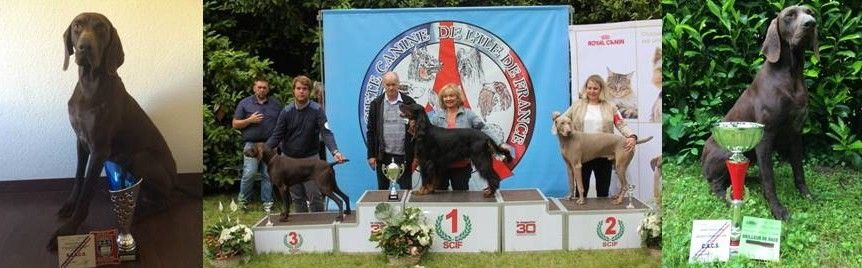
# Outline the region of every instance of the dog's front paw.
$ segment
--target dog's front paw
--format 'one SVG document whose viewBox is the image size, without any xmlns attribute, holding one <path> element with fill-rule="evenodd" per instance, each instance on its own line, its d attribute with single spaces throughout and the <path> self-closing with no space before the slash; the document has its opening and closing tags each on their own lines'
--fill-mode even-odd
<svg viewBox="0 0 862 268">
<path fill-rule="evenodd" d="M 429 194 L 433 192 L 433 188 L 422 186 L 419 190 L 414 192 L 415 194 L 420 195 L 424 195 Z"/>
<path fill-rule="evenodd" d="M 57 239 L 56 236 L 52 236 L 52 237 L 49 241 L 46 247 L 47 250 L 52 251 L 56 251 L 58 247 L 57 243 Z"/>
<path fill-rule="evenodd" d="M 57 250 L 57 237 L 59 236 L 74 235 L 77 228 L 72 227 L 68 224 L 64 224 L 64 225 L 57 229 L 53 235 L 51 237 L 46 248 L 50 251 L 54 251 Z"/>
<path fill-rule="evenodd" d="M 490 198 L 494 197 L 495 190 L 489 189 L 487 188 L 483 190 L 483 197 L 486 198 Z"/>
<path fill-rule="evenodd" d="M 786 221 L 790 219 L 790 214 L 787 210 L 787 209 L 780 205 L 777 205 L 771 209 L 771 211 L 775 219 L 779 220 Z"/>
</svg>

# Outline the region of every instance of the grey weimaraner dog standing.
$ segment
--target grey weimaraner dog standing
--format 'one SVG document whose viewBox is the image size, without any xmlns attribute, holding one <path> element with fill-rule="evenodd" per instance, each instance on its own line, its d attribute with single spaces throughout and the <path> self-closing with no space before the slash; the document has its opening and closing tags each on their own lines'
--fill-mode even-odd
<svg viewBox="0 0 862 268">
<path fill-rule="evenodd" d="M 75 234 L 86 217 L 101 172 L 106 160 L 114 161 L 127 169 L 136 177 L 143 178 L 141 196 L 138 205 L 148 212 L 160 211 L 167 208 L 168 193 L 173 189 L 177 174 L 176 165 L 171 152 L 162 136 L 154 124 L 138 104 L 127 92 L 117 72 L 124 60 L 124 53 L 116 30 L 105 16 L 95 13 L 82 13 L 74 19 L 64 34 L 65 52 L 64 71 L 68 66 L 69 56 L 74 54 L 79 73 L 79 79 L 68 104 L 69 119 L 77 137 L 77 167 L 72 192 L 57 214 L 64 218 L 70 217 L 53 235 L 48 248 L 56 249 L 56 236 Z"/>
<path fill-rule="evenodd" d="M 753 152 L 746 153 L 747 157 L 759 163 L 763 193 L 775 218 L 785 220 L 789 218 L 789 213 L 776 196 L 774 179 L 772 153 L 776 151 L 787 157 L 791 165 L 796 186 L 800 193 L 810 199 L 811 195 L 805 183 L 802 164 L 802 145 L 801 130 L 807 116 L 808 93 L 803 81 L 804 53 L 805 49 L 813 49 L 817 54 L 817 45 L 816 22 L 809 8 L 802 6 L 790 6 L 781 11 L 768 28 L 762 49 L 767 59 L 749 87 L 742 94 L 723 120 L 728 121 L 747 121 L 760 123 L 765 125 L 763 137 Z M 713 193 L 723 199 L 730 181 L 725 162 L 731 154 L 720 148 L 711 136 L 705 144 L 701 158 L 704 174 L 711 185 Z"/>
</svg>

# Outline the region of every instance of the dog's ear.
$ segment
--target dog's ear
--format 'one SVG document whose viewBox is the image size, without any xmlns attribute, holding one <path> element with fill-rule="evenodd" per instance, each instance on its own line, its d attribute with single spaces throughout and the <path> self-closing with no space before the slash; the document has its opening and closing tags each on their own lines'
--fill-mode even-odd
<svg viewBox="0 0 862 268">
<path fill-rule="evenodd" d="M 556 111 L 552 112 L 552 123 L 551 134 L 555 136 L 559 133 L 557 133 L 557 128 L 556 119 L 560 116 L 560 112 Z"/>
<path fill-rule="evenodd" d="M 105 49 L 105 52 L 103 56 L 104 67 L 108 71 L 112 73 L 116 73 L 117 69 L 123 64 L 124 60 L 124 53 L 120 39 L 115 28 L 111 24 L 110 29 L 110 40 L 108 44 Z"/>
<path fill-rule="evenodd" d="M 74 44 L 72 40 L 72 36 L 71 32 L 74 22 L 67 27 L 67 28 L 64 33 L 63 37 L 65 49 L 65 57 L 64 61 L 63 68 L 64 71 L 68 69 L 70 55 L 74 54 Z"/>
<path fill-rule="evenodd" d="M 779 60 L 781 51 L 781 45 L 779 29 L 778 28 L 779 21 L 777 18 L 772 20 L 768 28 L 762 47 L 762 51 L 766 58 L 768 62 L 773 63 L 777 62 Z"/>
</svg>

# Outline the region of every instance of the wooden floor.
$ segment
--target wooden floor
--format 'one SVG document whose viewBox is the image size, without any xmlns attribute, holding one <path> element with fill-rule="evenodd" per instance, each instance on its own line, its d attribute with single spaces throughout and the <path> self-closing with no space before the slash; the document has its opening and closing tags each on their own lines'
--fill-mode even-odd
<svg viewBox="0 0 862 268">
<path fill-rule="evenodd" d="M 51 179 L 49 180 L 36 180 L 0 182 L 0 267 L 58 267 L 57 253 L 48 251 L 46 247 L 51 235 L 63 222 L 55 215 L 70 192 L 72 179 Z M 181 174 L 179 178 L 182 187 L 196 194 L 192 196 L 175 191 L 171 197 L 171 206 L 169 210 L 133 224 L 132 233 L 138 244 L 140 261 L 123 263 L 120 267 L 202 267 L 202 241 L 201 174 Z M 115 221 L 107 191 L 106 180 L 102 179 L 91 206 L 89 215 L 79 230 L 79 234 L 91 231 L 115 228 Z"/>
</svg>

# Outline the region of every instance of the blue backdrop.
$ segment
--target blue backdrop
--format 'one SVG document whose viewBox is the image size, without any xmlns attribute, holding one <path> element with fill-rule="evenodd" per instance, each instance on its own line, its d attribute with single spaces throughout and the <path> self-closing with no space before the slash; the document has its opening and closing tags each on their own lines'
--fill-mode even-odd
<svg viewBox="0 0 862 268">
<path fill-rule="evenodd" d="M 569 77 L 568 6 L 545 6 L 541 7 L 499 7 L 355 10 L 323 10 L 324 81 L 326 88 L 326 107 L 329 123 L 340 149 L 351 162 L 336 167 L 338 182 L 354 203 L 365 190 L 376 189 L 377 184 L 374 171 L 367 165 L 363 105 L 382 92 L 378 79 L 382 72 L 396 69 L 403 83 L 411 84 L 413 92 L 424 96 L 416 98 L 422 104 L 433 101 L 426 85 L 434 82 L 434 72 L 439 70 L 440 62 L 416 60 L 424 55 L 437 56 L 435 49 L 440 38 L 448 36 L 454 38 L 458 50 L 459 66 L 468 63 L 473 67 L 459 67 L 465 89 L 474 83 L 476 87 L 468 92 L 476 92 L 493 87 L 494 83 L 485 83 L 470 77 L 483 72 L 487 81 L 502 81 L 497 85 L 510 91 L 497 91 L 493 106 L 482 106 L 488 114 L 488 120 L 500 121 L 502 133 L 510 144 L 521 143 L 519 161 L 513 170 L 514 176 L 502 181 L 501 188 L 539 188 L 549 196 L 563 196 L 566 191 L 566 175 L 556 137 L 551 134 L 551 111 L 563 111 L 568 107 L 570 98 Z M 458 33 L 442 33 L 444 22 L 455 23 L 450 29 L 458 28 L 463 31 L 459 40 Z M 482 97 L 467 96 L 476 114 Z M 470 61 L 467 53 L 479 51 L 483 59 Z M 514 104 L 505 102 L 505 98 L 515 98 Z M 407 59 L 417 62 L 408 66 Z M 410 80 L 405 72 L 412 72 Z M 418 28 L 428 31 L 416 32 Z M 416 50 L 425 46 L 427 50 Z"/>
</svg>

